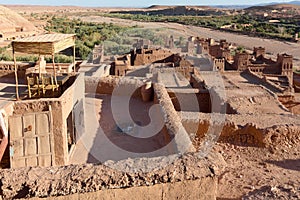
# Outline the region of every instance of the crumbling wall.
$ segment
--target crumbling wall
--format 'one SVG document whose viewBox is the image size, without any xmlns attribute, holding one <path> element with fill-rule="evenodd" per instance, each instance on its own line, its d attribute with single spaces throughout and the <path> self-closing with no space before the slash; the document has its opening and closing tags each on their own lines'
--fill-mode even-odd
<svg viewBox="0 0 300 200">
<path fill-rule="evenodd" d="M 253 82 L 257 82 L 257 84 L 261 84 L 263 86 L 267 89 L 271 90 L 274 93 L 282 93 L 285 91 L 280 87 L 279 87 L 270 81 L 269 81 L 265 78 L 258 75 L 254 73 L 249 70 L 245 71 L 241 74 L 241 75 L 245 74 L 250 76 L 253 81 Z"/>
<path fill-rule="evenodd" d="M 200 159 L 196 153 L 179 156 L 171 164 L 163 166 L 154 171 L 148 172 L 125 172 L 117 170 L 118 167 L 127 166 L 132 169 L 137 165 L 145 163 L 150 165 L 154 163 L 164 163 L 169 159 L 173 160 L 173 156 L 150 158 L 141 158 L 131 159 L 97 165 L 90 164 L 78 165 L 73 165 L 61 167 L 37 168 L 39 167 L 4 170 L 0 171 L 1 181 L 1 188 L 0 193 L 4 199 L 36 197 L 52 197 L 71 195 L 66 197 L 74 198 L 77 197 L 95 197 L 105 199 L 115 199 L 117 194 L 119 199 L 127 197 L 131 199 L 157 199 L 155 197 L 166 199 L 216 199 L 217 187 L 217 176 L 222 172 L 222 158 L 217 154 L 211 154 L 205 158 Z M 115 166 L 113 169 L 107 166 Z"/>
<path fill-rule="evenodd" d="M 275 147 L 281 145 L 285 145 L 291 141 L 295 143 L 300 140 L 300 124 L 292 124 L 295 119 L 291 119 L 291 124 L 282 124 L 263 127 L 251 122 L 242 124 L 237 122 L 232 119 L 227 119 L 224 123 L 224 125 L 219 137 L 218 142 L 224 142 L 243 146 L 264 147 Z M 205 138 L 209 128 L 211 125 L 211 120 L 206 113 L 206 116 L 201 115 L 201 118 L 192 113 L 181 113 L 182 119 L 182 123 L 186 130 L 190 135 L 194 137 L 193 142 L 196 148 Z M 248 116 L 237 116 L 237 117 L 246 119 Z M 267 120 L 262 117 L 261 116 L 261 120 Z"/>
<path fill-rule="evenodd" d="M 136 200 L 151 199 L 159 199 L 170 200 L 179 199 L 202 200 L 206 200 L 215 199 L 214 195 L 215 186 L 212 186 L 210 179 L 200 179 L 196 180 L 191 180 L 173 183 L 164 183 L 156 185 L 150 186 L 143 186 L 131 188 L 125 188 L 109 190 L 102 190 L 95 192 L 83 193 L 81 194 L 79 193 L 71 195 L 58 197 L 47 197 L 48 200 L 54 200 L 77 199 L 87 199 L 108 200 L 120 199 Z M 38 198 L 32 198 L 35 199 L 40 199 Z"/>
<path fill-rule="evenodd" d="M 190 78 L 190 83 L 193 88 L 204 89 L 204 80 L 200 78 L 199 71 L 195 69 L 195 71 L 194 69 L 195 74 L 192 74 Z"/>
<path fill-rule="evenodd" d="M 7 76 L 9 76 L 14 77 L 15 73 L 15 69 L 14 62 L 0 62 L 0 77 Z M 25 74 L 26 70 L 27 69 L 34 66 L 36 64 L 34 63 L 21 62 L 17 62 L 18 73 L 18 77 L 21 78 L 25 78 Z"/>
</svg>

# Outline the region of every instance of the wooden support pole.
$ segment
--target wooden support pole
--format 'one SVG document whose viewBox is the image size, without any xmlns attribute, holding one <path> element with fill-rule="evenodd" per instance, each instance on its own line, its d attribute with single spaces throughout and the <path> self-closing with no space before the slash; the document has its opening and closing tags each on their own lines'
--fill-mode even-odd
<svg viewBox="0 0 300 200">
<path fill-rule="evenodd" d="M 40 61 L 41 56 L 39 52 L 39 54 L 38 61 L 37 61 L 39 65 L 38 67 L 39 73 L 39 78 L 41 78 L 41 67 L 40 69 L 41 65 L 41 61 L 40 63 L 41 59 Z"/>
<path fill-rule="evenodd" d="M 52 57 L 52 63 L 53 67 L 54 79 L 55 85 L 58 90 L 57 84 L 58 86 L 57 81 L 56 73 L 55 60 L 54 62 L 55 56 L 53 52 Z"/>
<path fill-rule="evenodd" d="M 17 69 L 18 71 L 16 61 L 16 56 L 14 50 L 13 51 L 13 57 L 14 61 L 15 75 L 16 89 L 16 100 L 19 100 L 19 95 L 18 80 L 18 76 Z"/>
<path fill-rule="evenodd" d="M 75 61 L 75 45 L 74 43 L 73 50 L 73 72 L 77 71 L 76 70 Z"/>
</svg>

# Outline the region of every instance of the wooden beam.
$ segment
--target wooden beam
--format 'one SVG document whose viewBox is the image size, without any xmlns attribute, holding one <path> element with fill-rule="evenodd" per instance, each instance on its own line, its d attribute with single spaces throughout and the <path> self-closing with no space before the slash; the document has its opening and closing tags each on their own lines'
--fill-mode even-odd
<svg viewBox="0 0 300 200">
<path fill-rule="evenodd" d="M 73 68 L 74 66 L 73 72 L 76 72 L 75 59 L 75 44 L 73 47 Z"/>
<path fill-rule="evenodd" d="M 58 90 L 57 86 L 57 82 L 56 71 L 55 60 L 54 62 L 55 56 L 53 52 L 52 57 L 52 63 L 53 67 L 54 79 L 55 85 Z"/>
<path fill-rule="evenodd" d="M 14 50 L 13 51 L 13 57 L 14 61 L 15 75 L 16 89 L 16 100 L 19 100 L 19 96 L 18 81 L 18 75 L 17 71 L 16 56 Z"/>
</svg>

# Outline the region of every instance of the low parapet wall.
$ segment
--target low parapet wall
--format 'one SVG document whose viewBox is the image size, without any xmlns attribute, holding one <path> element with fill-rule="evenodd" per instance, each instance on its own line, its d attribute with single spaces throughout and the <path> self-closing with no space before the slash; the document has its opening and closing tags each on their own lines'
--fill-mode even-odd
<svg viewBox="0 0 300 200">
<path fill-rule="evenodd" d="M 292 145 L 290 141 L 295 141 L 300 140 L 300 125 L 298 116 L 290 115 L 285 116 L 272 114 L 272 116 L 266 114 L 257 116 L 253 115 L 227 115 L 218 141 L 245 146 L 264 147 L 268 147 L 272 148 L 281 145 Z M 186 130 L 192 137 L 195 147 L 205 139 L 207 132 L 210 126 L 211 117 L 210 114 L 201 113 L 181 112 L 182 123 Z M 288 124 L 281 122 L 289 122 Z"/>
<path fill-rule="evenodd" d="M 12 78 L 15 74 L 15 69 L 14 62 L 10 62 L 9 61 L 5 62 L 0 62 L 0 77 L 5 76 L 12 76 Z M 25 76 L 26 69 L 34 66 L 35 64 L 36 63 L 28 62 L 18 62 L 16 63 L 18 70 L 18 77 L 20 78 L 24 78 Z"/>
<path fill-rule="evenodd" d="M 116 76 L 108 76 L 106 77 L 97 78 L 95 77 L 85 77 L 85 91 L 86 93 L 97 94 L 106 94 L 111 95 L 114 91 L 116 87 L 119 87 L 118 91 L 122 91 L 122 88 L 124 88 L 123 92 L 128 91 L 135 91 L 132 96 L 133 97 L 138 98 L 142 98 L 140 90 L 140 88 L 143 84 L 143 82 L 142 81 L 126 78 L 124 78 Z"/>
<path fill-rule="evenodd" d="M 217 177 L 223 169 L 219 167 L 222 162 L 222 158 L 217 154 L 212 154 L 203 159 L 199 159 L 198 155 L 195 153 L 177 157 L 172 164 L 164 166 L 157 170 L 145 173 L 139 172 L 131 173 L 115 170 L 119 166 L 127 165 L 129 168 L 137 165 L 146 163 L 149 165 L 154 162 L 159 163 L 165 163 L 167 159 L 174 159 L 170 157 L 146 158 L 131 159 L 114 162 L 106 163 L 99 165 L 88 164 L 82 165 L 73 165 L 61 167 L 41 168 L 26 168 L 6 170 L 0 171 L 1 180 L 1 194 L 4 199 L 39 197 L 48 198 L 52 196 L 52 199 L 68 199 L 79 198 L 88 199 L 92 198 L 99 199 L 114 199 L 118 196 L 118 199 L 193 199 L 197 200 L 202 199 L 216 199 L 217 187 Z M 114 166 L 114 169 L 107 167 Z M 60 198 L 59 196 L 65 196 Z"/>
</svg>

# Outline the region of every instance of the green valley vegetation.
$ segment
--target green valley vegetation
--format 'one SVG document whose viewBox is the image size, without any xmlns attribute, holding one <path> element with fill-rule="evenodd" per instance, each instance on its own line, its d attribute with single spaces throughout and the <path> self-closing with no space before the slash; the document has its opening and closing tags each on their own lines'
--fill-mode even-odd
<svg viewBox="0 0 300 200">
<path fill-rule="evenodd" d="M 150 40 L 154 45 L 163 45 L 164 41 L 159 32 L 162 30 L 158 29 L 146 29 L 142 27 L 138 27 L 134 25 L 130 27 L 119 26 L 111 23 L 105 23 L 83 22 L 82 20 L 78 19 L 60 18 L 52 17 L 52 19 L 48 21 L 50 23 L 46 28 L 47 31 L 52 32 L 56 32 L 70 34 L 76 34 L 77 37 L 76 42 L 76 57 L 80 57 L 82 59 L 87 59 L 88 55 L 92 50 L 95 45 L 104 44 L 104 51 L 105 55 L 112 55 L 123 54 L 129 52 L 133 45 L 137 40 L 142 38 Z"/>
<path fill-rule="evenodd" d="M 261 18 L 247 14 L 228 15 L 216 16 L 175 16 L 153 15 L 131 14 L 110 13 L 106 14 L 101 14 L 104 16 L 124 19 L 128 19 L 137 21 L 150 22 L 171 22 L 180 23 L 180 24 L 197 26 L 221 30 L 239 33 L 246 34 L 253 36 L 265 37 L 281 39 L 286 40 L 292 40 L 295 34 L 300 31 L 299 25 L 299 21 L 297 19 L 289 18 L 280 19 L 276 21 L 268 20 L 270 19 Z"/>
<path fill-rule="evenodd" d="M 101 44 L 105 41 L 116 37 L 120 33 L 128 29 L 128 27 L 123 27 L 111 24 L 104 23 L 100 23 L 84 22 L 79 19 L 70 19 L 62 17 L 58 18 L 53 16 L 52 19 L 48 21 L 49 25 L 45 29 L 50 32 L 55 32 L 69 34 L 76 34 L 77 38 L 76 39 L 76 57 L 83 59 L 87 59 L 88 55 L 92 50 L 95 45 Z"/>
</svg>

